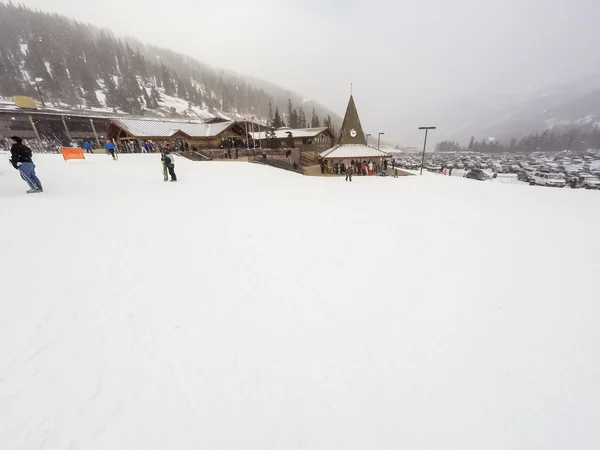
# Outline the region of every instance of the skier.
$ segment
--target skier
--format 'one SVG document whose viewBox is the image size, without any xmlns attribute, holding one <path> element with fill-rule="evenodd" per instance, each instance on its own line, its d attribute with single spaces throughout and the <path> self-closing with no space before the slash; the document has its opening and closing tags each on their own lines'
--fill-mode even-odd
<svg viewBox="0 0 600 450">
<path fill-rule="evenodd" d="M 174 156 L 168 147 L 163 153 L 161 158 L 163 162 L 163 169 L 164 181 L 168 181 L 167 169 L 171 177 L 171 182 L 177 181 L 177 177 L 174 170 L 175 164 Z"/>
<path fill-rule="evenodd" d="M 92 150 L 92 146 L 90 141 L 87 140 L 83 142 L 83 147 L 86 151 L 86 153 L 93 153 Z"/>
<path fill-rule="evenodd" d="M 10 138 L 15 142 L 11 148 L 11 157 L 10 161 L 14 168 L 18 170 L 23 180 L 27 182 L 30 188 L 26 193 L 39 193 L 43 192 L 43 187 L 35 172 L 35 165 L 32 160 L 32 150 L 22 143 L 22 138 L 15 136 Z"/>
<path fill-rule="evenodd" d="M 144 147 L 146 151 L 146 153 L 152 153 L 153 151 L 153 144 L 151 141 L 147 140 L 144 145 Z"/>
<path fill-rule="evenodd" d="M 115 160 L 117 159 L 115 153 L 115 146 L 113 142 L 109 139 L 108 138 L 104 147 L 108 155 L 109 153 L 112 157 L 114 161 Z"/>
</svg>

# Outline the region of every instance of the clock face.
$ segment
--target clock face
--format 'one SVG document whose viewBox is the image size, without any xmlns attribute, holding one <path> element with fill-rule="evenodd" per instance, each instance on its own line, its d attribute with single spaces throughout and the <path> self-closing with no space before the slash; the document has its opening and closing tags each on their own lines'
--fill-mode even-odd
<svg viewBox="0 0 600 450">
<path fill-rule="evenodd" d="M 352 129 L 351 128 L 350 135 L 352 138 L 356 137 L 357 133 L 356 130 Z"/>
</svg>

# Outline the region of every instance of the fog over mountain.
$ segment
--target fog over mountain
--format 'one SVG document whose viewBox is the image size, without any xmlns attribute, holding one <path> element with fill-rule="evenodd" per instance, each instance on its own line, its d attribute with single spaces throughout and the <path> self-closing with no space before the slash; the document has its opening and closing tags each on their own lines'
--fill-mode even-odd
<svg viewBox="0 0 600 450">
<path fill-rule="evenodd" d="M 595 30 L 600 16 L 600 2 L 589 0 L 566 1 L 512 0 L 485 2 L 474 0 L 410 0 L 404 1 L 308 0 L 303 3 L 271 0 L 241 1 L 174 0 L 157 6 L 143 0 L 108 0 L 100 2 L 25 0 L 24 4 L 47 11 L 60 13 L 110 29 L 120 35 L 131 35 L 145 43 L 164 47 L 184 53 L 205 63 L 268 81 L 317 101 L 338 114 L 343 114 L 352 82 L 357 105 L 367 133 L 385 132 L 388 140 L 407 145 L 420 144 L 422 137 L 416 129 L 419 125 L 438 125 L 435 139 L 451 138 L 465 140 L 472 134 L 479 138 L 491 133 L 518 134 L 547 123 L 546 109 L 555 107 L 560 120 L 576 120 L 599 111 L 573 105 L 596 90 L 568 92 L 571 86 L 600 72 L 600 59 L 596 58 Z M 565 91 L 564 99 L 545 105 L 544 94 L 553 99 L 556 87 Z"/>
</svg>

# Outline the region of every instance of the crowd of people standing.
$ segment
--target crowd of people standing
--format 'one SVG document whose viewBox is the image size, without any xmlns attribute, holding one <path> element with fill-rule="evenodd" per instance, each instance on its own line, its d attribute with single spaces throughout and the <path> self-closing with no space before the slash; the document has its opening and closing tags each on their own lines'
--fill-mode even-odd
<svg viewBox="0 0 600 450">
<path fill-rule="evenodd" d="M 321 161 L 321 171 L 324 175 L 328 173 L 342 175 L 347 174 L 350 169 L 352 175 L 364 176 L 373 175 L 382 175 L 387 172 L 388 164 L 388 160 L 378 161 L 365 160 L 361 161 L 352 159 L 348 165 L 344 161 L 339 162 L 335 162 L 330 168 L 325 161 Z"/>
</svg>

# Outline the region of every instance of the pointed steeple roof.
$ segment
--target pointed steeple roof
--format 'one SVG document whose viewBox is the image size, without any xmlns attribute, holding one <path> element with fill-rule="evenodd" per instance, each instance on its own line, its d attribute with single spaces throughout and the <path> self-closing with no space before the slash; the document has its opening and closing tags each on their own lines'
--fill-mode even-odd
<svg viewBox="0 0 600 450">
<path fill-rule="evenodd" d="M 363 131 L 354 101 L 353 96 L 351 95 L 342 126 L 338 143 L 338 145 L 367 145 L 366 139 Z"/>
</svg>

